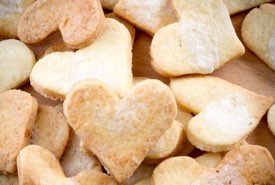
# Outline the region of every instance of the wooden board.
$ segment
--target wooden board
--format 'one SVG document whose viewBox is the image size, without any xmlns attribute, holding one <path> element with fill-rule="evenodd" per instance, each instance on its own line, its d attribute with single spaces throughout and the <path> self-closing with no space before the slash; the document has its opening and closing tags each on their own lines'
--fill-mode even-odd
<svg viewBox="0 0 275 185">
<path fill-rule="evenodd" d="M 216 71 L 212 75 L 216 76 L 261 94 L 275 97 L 275 71 L 273 71 L 269 68 L 247 49 L 245 55 L 236 60 L 232 61 Z M 139 30 L 138 29 L 136 36 L 135 43 L 133 47 L 133 70 L 134 76 L 147 76 L 147 77 L 160 79 L 166 83 L 169 83 L 169 79 L 161 77 L 154 71 L 150 65 L 150 60 L 149 49 L 152 38 L 151 36 Z M 275 138 L 268 129 L 266 121 L 266 117 L 265 115 L 260 124 L 252 134 L 247 139 L 249 143 L 261 145 L 267 147 L 275 159 Z M 47 47 L 54 43 L 61 41 L 60 33 L 56 33 L 47 38 L 44 42 L 30 46 L 35 53 L 37 57 L 41 57 Z M 34 91 L 30 85 L 28 83 L 23 89 L 31 93 L 37 99 L 40 104 L 55 105 L 62 103 L 63 102 L 55 102 L 44 98 Z M 241 39 L 240 30 L 241 24 L 247 12 L 232 17 L 232 20 L 238 35 Z"/>
</svg>

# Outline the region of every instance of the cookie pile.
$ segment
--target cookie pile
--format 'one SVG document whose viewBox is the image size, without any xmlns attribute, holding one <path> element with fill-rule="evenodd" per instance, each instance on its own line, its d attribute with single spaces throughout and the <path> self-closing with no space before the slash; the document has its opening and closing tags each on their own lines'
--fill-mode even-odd
<svg viewBox="0 0 275 185">
<path fill-rule="evenodd" d="M 255 129 L 268 111 L 267 121 L 270 129 L 275 135 L 275 110 L 273 97 L 265 96 L 218 78 L 209 75 L 225 64 L 245 54 L 245 45 L 273 70 L 275 70 L 275 5 L 266 3 L 271 1 L 211 0 L 206 1 L 192 0 L 68 0 L 18 0 L 14 1 L 2 0 L 0 4 L 0 79 L 0 185 L 172 185 L 205 185 L 240 185 L 275 184 L 274 160 L 269 150 L 262 146 L 247 144 L 246 139 Z M 153 37 L 150 48 L 151 65 L 155 72 L 167 80 L 162 81 L 145 77 L 134 77 L 132 72 L 133 56 L 132 50 L 135 45 L 135 32 L 144 31 Z M 229 16 L 254 7 L 246 16 L 241 26 L 243 43 L 236 33 Z M 49 101 L 56 101 L 57 107 L 44 104 L 21 88 L 26 83 L 31 85 L 36 92 Z M 53 32 L 59 32 L 62 39 L 50 45 L 45 44 Z M 45 45 L 44 55 L 35 56 L 33 48 Z M 202 155 L 197 155 L 199 150 Z"/>
</svg>

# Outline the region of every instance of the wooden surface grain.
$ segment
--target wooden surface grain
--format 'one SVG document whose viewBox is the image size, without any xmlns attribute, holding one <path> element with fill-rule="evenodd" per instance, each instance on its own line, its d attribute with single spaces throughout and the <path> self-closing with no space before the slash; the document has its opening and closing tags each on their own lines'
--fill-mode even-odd
<svg viewBox="0 0 275 185">
<path fill-rule="evenodd" d="M 275 71 L 273 71 L 262 62 L 250 51 L 246 48 L 246 54 L 238 59 L 230 62 L 214 72 L 212 75 L 216 76 L 243 87 L 261 94 L 275 97 Z M 169 79 L 162 77 L 155 72 L 150 65 L 150 59 L 149 50 L 152 37 L 142 31 L 138 30 L 136 34 L 135 42 L 133 48 L 133 72 L 134 76 L 143 76 L 160 79 L 166 83 L 169 83 Z M 268 148 L 275 158 L 275 138 L 268 129 L 266 121 L 266 114 L 259 125 L 251 135 L 246 139 L 249 143 L 262 145 Z M 29 46 L 35 53 L 38 58 L 42 56 L 46 48 L 53 44 L 61 41 L 60 33 L 55 33 L 50 36 L 44 42 Z M 55 102 L 42 97 L 32 89 L 31 85 L 27 84 L 22 88 L 30 93 L 37 99 L 40 104 L 55 105 L 62 103 L 63 102 Z M 240 31 L 242 22 L 247 12 L 245 12 L 232 17 L 232 21 L 239 37 L 241 39 Z"/>
</svg>

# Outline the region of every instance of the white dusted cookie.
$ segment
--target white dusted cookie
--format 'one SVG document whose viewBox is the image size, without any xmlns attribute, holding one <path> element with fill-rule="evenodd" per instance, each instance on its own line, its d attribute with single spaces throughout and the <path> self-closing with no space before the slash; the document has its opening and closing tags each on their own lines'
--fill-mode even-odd
<svg viewBox="0 0 275 185">
<path fill-rule="evenodd" d="M 157 31 L 159 29 L 162 27 L 172 23 L 176 21 L 177 19 L 170 0 L 119 0 L 114 9 L 114 13 L 125 19 L 139 28 L 144 31 L 152 35 L 154 35 Z"/>
<path fill-rule="evenodd" d="M 32 51 L 22 42 L 17 40 L 11 39 L 7 40 L 0 41 L 0 93 L 4 91 L 19 87 L 21 85 L 28 80 L 30 74 L 33 67 L 35 63 L 35 57 Z"/>
<path fill-rule="evenodd" d="M 78 82 L 87 79 L 96 79 L 105 83 L 115 91 L 119 96 L 123 96 L 132 86 L 132 72 L 131 68 L 132 66 L 131 37 L 127 28 L 116 20 L 107 18 L 105 30 L 92 44 L 75 52 L 55 52 L 48 55 L 39 60 L 34 67 L 31 73 L 31 84 L 34 88 L 37 91 L 44 96 L 55 100 L 57 99 L 64 100 L 65 96 L 73 86 Z"/>
<path fill-rule="evenodd" d="M 235 145 L 244 140 L 256 127 L 259 123 L 261 118 L 273 103 L 273 98 L 257 94 L 254 92 L 250 91 L 221 79 L 215 77 L 198 75 L 171 79 L 170 86 L 176 98 L 178 104 L 179 104 L 197 115 L 190 120 L 187 127 L 187 136 L 190 142 L 198 148 L 202 150 L 214 152 L 228 151 Z"/>
<path fill-rule="evenodd" d="M 245 18 L 242 25 L 241 31 L 243 40 L 245 45 L 273 70 L 275 70 L 275 5 L 269 4 L 265 4 L 256 9 L 251 10 Z"/>
<path fill-rule="evenodd" d="M 66 177 L 63 172 L 59 162 L 52 153 L 42 147 L 35 145 L 30 145 L 22 149 L 19 154 L 17 158 L 18 174 L 20 185 L 77 185 L 88 185 L 86 184 L 95 185 L 118 185 L 113 178 L 103 173 L 95 171 L 83 171 L 72 177 Z"/>
<path fill-rule="evenodd" d="M 270 2 L 273 0 L 223 0 L 227 7 L 230 14 L 231 15 L 235 14 L 248 9 L 258 6 L 264 3 Z"/>
<path fill-rule="evenodd" d="M 197 184 L 204 185 L 230 185 L 228 184 L 237 185 L 244 185 L 265 184 L 269 181 L 274 165 L 274 161 L 269 151 L 265 148 L 261 146 L 255 145 L 241 145 L 228 152 L 216 168 L 210 168 L 200 164 L 192 158 L 188 157 L 176 157 L 170 158 L 166 160 L 156 167 L 153 174 L 152 181 L 152 185 L 193 185 Z"/>
<path fill-rule="evenodd" d="M 193 0 L 174 0 L 174 6 L 180 18 L 179 22 L 163 27 L 154 35 L 151 46 L 151 63 L 156 72 L 163 76 L 179 76 L 194 73 L 206 74 L 211 73 L 226 63 L 244 54 L 245 50 L 242 44 L 236 34 L 226 7 L 222 0 L 211 0 L 207 1 Z"/>
<path fill-rule="evenodd" d="M 34 126 L 30 143 L 33 144 L 41 146 L 53 153 L 56 157 L 58 159 L 60 159 L 64 151 L 67 144 L 67 142 L 69 138 L 69 126 L 64 115 L 63 114 L 62 109 L 58 107 L 52 107 L 43 105 L 39 105 L 37 114 Z"/>
<path fill-rule="evenodd" d="M 0 3 L 0 38 L 13 38 L 17 37 L 17 29 L 19 20 L 21 16 L 24 12 L 35 0 L 1 0 Z"/>
<path fill-rule="evenodd" d="M 98 171 L 102 171 L 102 169 L 101 165 L 99 161 L 95 156 L 90 153 L 81 151 L 80 144 L 81 142 L 79 138 L 72 129 L 70 135 L 70 137 L 66 148 L 62 157 L 60 161 L 60 163 L 65 175 L 68 177 L 70 177 L 74 176 L 83 171 L 94 170 Z"/>
</svg>

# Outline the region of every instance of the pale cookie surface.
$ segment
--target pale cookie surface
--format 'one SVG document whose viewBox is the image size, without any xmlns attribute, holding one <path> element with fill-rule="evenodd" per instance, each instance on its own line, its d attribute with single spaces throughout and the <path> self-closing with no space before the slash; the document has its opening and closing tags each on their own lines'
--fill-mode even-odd
<svg viewBox="0 0 275 185">
<path fill-rule="evenodd" d="M 43 147 L 51 152 L 55 155 L 57 159 L 60 159 L 67 144 L 67 142 L 69 138 L 69 126 L 63 113 L 61 109 L 57 107 L 52 107 L 48 106 L 40 105 L 38 109 L 38 110 L 34 126 L 30 143 L 33 144 Z"/>
<path fill-rule="evenodd" d="M 258 6 L 264 3 L 270 2 L 273 0 L 223 0 L 223 1 L 226 5 L 231 16 L 232 15 L 248 9 Z"/>
<path fill-rule="evenodd" d="M 185 107 L 197 115 L 189 121 L 187 129 L 187 136 L 190 142 L 198 148 L 202 150 L 214 152 L 228 151 L 236 144 L 246 138 L 255 128 L 258 125 L 261 118 L 273 103 L 273 98 L 260 95 L 218 78 L 207 76 L 201 76 L 196 76 L 184 77 L 171 79 L 170 86 L 175 96 L 177 101 L 181 106 Z"/>
<path fill-rule="evenodd" d="M 177 76 L 194 73 L 207 74 L 212 72 L 228 62 L 243 55 L 245 51 L 244 47 L 238 38 L 235 32 L 226 7 L 222 1 L 212 0 L 207 1 L 191 0 L 187 0 L 183 1 L 179 0 L 174 0 L 174 5 L 179 15 L 180 19 L 178 23 L 171 24 L 160 29 L 153 38 L 151 46 L 151 55 L 152 59 L 151 64 L 156 71 L 163 76 Z"/>
<path fill-rule="evenodd" d="M 64 113 L 70 125 L 76 132 L 87 147 L 90 150 L 97 156 L 107 171 L 120 183 L 125 183 L 134 172 L 146 156 L 151 148 L 153 147 L 164 133 L 172 124 L 175 118 L 177 110 L 175 101 L 173 95 L 168 87 L 158 80 L 146 80 L 137 84 L 122 100 L 114 92 L 101 82 L 93 80 L 88 80 L 80 83 L 75 86 L 66 97 L 64 104 Z"/>
<path fill-rule="evenodd" d="M 0 38 L 12 38 L 17 37 L 17 28 L 20 17 L 24 12 L 35 0 L 1 0 L 0 3 Z"/>
<path fill-rule="evenodd" d="M 152 165 L 144 164 L 142 163 L 137 169 L 135 172 L 126 183 L 125 185 L 134 185 L 139 182 L 151 177 L 155 168 L 156 167 Z"/>
<path fill-rule="evenodd" d="M 25 92 L 18 90 L 11 90 L 0 94 L 0 160 L 0 172 L 12 173 L 16 173 L 16 158 L 20 150 L 24 147 L 29 144 L 30 139 L 33 126 L 37 110 L 37 103 L 35 99 L 31 97 L 31 95 Z"/>
<path fill-rule="evenodd" d="M 131 37 L 127 28 L 116 20 L 107 18 L 105 30 L 92 44 L 87 47 L 74 52 L 56 52 L 48 55 L 38 61 L 31 72 L 31 84 L 34 88 L 37 91 L 41 94 L 52 99 L 57 99 L 64 100 L 65 96 L 73 86 L 75 84 L 80 81 L 87 79 L 97 79 L 103 81 L 115 91 L 119 96 L 123 96 L 132 86 L 132 73 L 131 69 L 132 65 L 131 41 Z"/>
<path fill-rule="evenodd" d="M 38 185 L 88 185 L 86 184 L 93 185 L 117 185 L 117 183 L 109 176 L 103 173 L 94 171 L 84 171 L 71 178 L 66 178 L 58 161 L 52 153 L 45 149 L 39 146 L 35 145 L 29 145 L 20 151 L 17 159 L 18 169 L 18 173 L 20 185 L 31 185 L 29 184 Z"/>
<path fill-rule="evenodd" d="M 3 185 L 19 185 L 18 176 L 16 175 L 4 175 L 0 174 L 0 184 Z"/>
<path fill-rule="evenodd" d="M 184 146 L 184 143 L 186 139 L 186 132 L 183 125 L 179 122 L 178 121 L 174 121 L 174 122 L 170 128 L 164 133 L 154 147 L 152 148 L 151 149 L 146 157 L 144 162 L 150 164 L 157 164 L 166 159 L 176 154 L 180 151 L 181 151 Z"/>
<path fill-rule="evenodd" d="M 249 12 L 245 18 L 242 25 L 241 31 L 243 40 L 245 45 L 253 52 L 264 62 L 272 69 L 275 70 L 275 5 L 269 4 L 263 4 L 260 8 L 256 8 Z"/>
<path fill-rule="evenodd" d="M 96 157 L 90 154 L 85 153 L 80 150 L 80 140 L 73 130 L 71 130 L 70 137 L 65 151 L 60 161 L 61 166 L 64 172 L 67 177 L 71 177 L 74 176 L 83 171 L 85 171 L 97 169 L 98 171 L 102 171 L 100 163 Z"/>
<path fill-rule="evenodd" d="M 118 2 L 120 0 L 101 0 L 102 7 L 108 9 L 109 10 L 113 10 L 115 6 Z"/>
<path fill-rule="evenodd" d="M 106 14 L 105 17 L 108 18 L 112 18 L 118 21 L 124 25 L 129 31 L 129 32 L 131 35 L 132 40 L 132 44 L 134 44 L 135 37 L 136 31 L 135 27 L 127 21 L 125 20 L 113 13 L 108 13 L 110 14 Z"/>
<path fill-rule="evenodd" d="M 189 157 L 177 157 L 171 158 L 165 161 L 158 166 L 154 171 L 153 176 L 152 185 L 183 185 L 181 184 L 195 185 L 202 184 L 200 185 L 212 184 L 210 185 L 229 184 L 237 185 L 266 184 L 271 176 L 273 169 L 274 162 L 270 153 L 266 148 L 260 146 L 254 145 L 241 145 L 227 153 L 227 154 L 216 168 L 209 168 L 199 164 L 193 159 Z"/>
<path fill-rule="evenodd" d="M 218 165 L 221 161 L 222 160 L 222 156 L 221 153 L 205 153 L 207 154 L 203 154 L 203 155 L 196 158 L 195 159 L 197 162 L 205 166 L 210 168 L 214 168 L 218 166 Z"/>
<path fill-rule="evenodd" d="M 4 40 L 0 42 L 0 93 L 10 89 L 19 87 L 21 85 L 28 80 L 30 74 L 33 67 L 35 63 L 35 58 L 33 52 L 23 43 L 17 40 L 10 39 L 8 40 Z"/>
<path fill-rule="evenodd" d="M 142 30 L 152 35 L 154 35 L 157 31 L 159 29 L 162 27 L 172 23 L 176 21 L 177 19 L 170 0 L 137 0 L 139 1 L 133 0 L 120 0 L 116 5 L 114 9 L 114 13 L 118 14 L 118 15 L 127 20 Z"/>
<path fill-rule="evenodd" d="M 268 122 L 268 126 L 274 136 L 275 136 L 275 105 L 274 105 L 269 109 L 267 117 Z"/>
<path fill-rule="evenodd" d="M 59 29 L 62 35 L 64 41 L 68 47 L 73 48 L 80 48 L 88 45 L 95 40 L 97 36 L 101 34 L 104 28 L 105 23 L 104 18 L 104 14 L 99 0 L 78 0 L 74 1 L 70 0 L 60 0 L 56 1 L 50 0 L 38 0 L 30 6 L 24 13 L 21 17 L 18 26 L 18 37 L 24 42 L 30 44 L 39 42 L 55 31 Z"/>
</svg>

